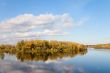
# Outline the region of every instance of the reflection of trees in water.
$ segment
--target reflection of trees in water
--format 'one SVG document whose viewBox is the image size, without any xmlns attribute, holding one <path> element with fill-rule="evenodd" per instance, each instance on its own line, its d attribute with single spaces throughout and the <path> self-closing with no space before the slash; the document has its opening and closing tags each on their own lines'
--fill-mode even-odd
<svg viewBox="0 0 110 73">
<path fill-rule="evenodd" d="M 0 53 L 0 60 L 3 60 L 4 58 L 4 53 Z"/>
<path fill-rule="evenodd" d="M 34 52 L 19 52 L 16 54 L 17 58 L 21 60 L 22 61 L 47 61 L 49 59 L 54 60 L 59 58 L 68 57 L 73 57 L 79 54 L 83 55 L 86 54 L 87 50 L 88 49 L 85 49 L 81 50 L 76 50 L 78 51 L 74 50 L 76 51 L 70 50 L 65 51 L 53 52 L 49 51 L 51 52 L 44 51 Z"/>
<path fill-rule="evenodd" d="M 32 40 L 28 41 L 21 41 L 19 42 L 15 45 L 7 45 L 9 44 L 5 45 L 0 45 L 0 52 L 5 53 L 15 54 L 19 60 L 20 59 L 21 61 L 30 60 L 40 61 L 39 60 L 45 61 L 49 59 L 54 59 L 61 58 L 65 56 L 69 56 L 72 57 L 78 54 L 82 54 L 82 55 L 86 53 L 87 49 L 85 45 L 72 42 L 65 41 L 67 42 L 61 41 L 55 41 L 39 40 Z"/>
</svg>

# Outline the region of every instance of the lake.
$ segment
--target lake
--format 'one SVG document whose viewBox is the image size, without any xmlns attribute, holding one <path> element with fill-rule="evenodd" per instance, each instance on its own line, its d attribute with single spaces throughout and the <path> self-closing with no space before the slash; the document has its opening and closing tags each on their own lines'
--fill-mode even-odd
<svg viewBox="0 0 110 73">
<path fill-rule="evenodd" d="M 67 54 L 69 55 L 65 54 L 57 54 L 56 52 L 56 56 L 54 55 L 44 56 L 40 55 L 35 58 L 34 58 L 28 54 L 24 54 L 14 55 L 3 53 L 5 54 L 0 54 L 0 73 L 110 73 L 110 50 L 108 49 L 95 49 L 89 48 L 88 50 L 80 53 L 72 53 L 74 52 Z"/>
</svg>

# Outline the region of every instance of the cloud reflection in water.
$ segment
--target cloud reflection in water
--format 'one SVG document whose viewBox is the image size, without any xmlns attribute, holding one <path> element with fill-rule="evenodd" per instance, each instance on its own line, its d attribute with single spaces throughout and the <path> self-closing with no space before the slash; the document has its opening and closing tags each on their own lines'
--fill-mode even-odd
<svg viewBox="0 0 110 73">
<path fill-rule="evenodd" d="M 39 64 L 26 63 L 22 62 L 14 62 L 10 61 L 12 62 L 6 61 L 0 61 L 0 73 L 75 73 L 73 72 L 77 73 L 75 72 L 79 73 L 83 73 L 81 71 L 73 67 L 73 65 L 67 65 L 56 63 L 51 63 L 45 64 L 47 63 Z"/>
</svg>

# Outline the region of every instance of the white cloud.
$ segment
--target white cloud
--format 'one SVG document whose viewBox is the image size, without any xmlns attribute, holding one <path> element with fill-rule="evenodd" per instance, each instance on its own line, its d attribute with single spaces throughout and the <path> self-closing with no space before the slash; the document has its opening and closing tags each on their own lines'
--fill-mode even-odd
<svg viewBox="0 0 110 73">
<path fill-rule="evenodd" d="M 63 26 L 61 27 L 67 26 L 65 27 L 71 26 L 73 22 L 71 17 L 67 14 L 60 15 L 46 14 L 42 14 L 38 16 L 35 16 L 31 14 L 23 14 L 25 15 L 20 15 L 14 18 L 8 19 L 10 20 L 3 21 L 0 23 L 0 27 L 1 31 L 3 31 L 8 32 L 6 31 L 10 32 L 8 31 L 13 32 L 11 31 L 15 32 L 22 31 L 20 32 L 25 32 L 29 30 L 36 29 L 54 29 L 59 27 L 57 26 Z"/>
<path fill-rule="evenodd" d="M 17 16 L 13 18 L 7 19 L 9 20 L 1 21 L 0 24 L 0 39 L 2 43 L 4 39 L 6 43 L 6 39 L 7 40 L 10 40 L 20 38 L 29 38 L 41 36 L 54 35 L 66 35 L 69 33 L 65 30 L 71 29 L 69 28 L 72 27 L 74 24 L 75 26 L 75 23 L 72 17 L 65 13 L 66 14 L 58 15 L 51 14 L 47 13 L 49 14 L 41 14 L 37 16 L 32 14 L 25 14 Z M 81 22 L 82 24 L 82 21 Z M 7 41 L 8 42 L 10 41 Z"/>
</svg>

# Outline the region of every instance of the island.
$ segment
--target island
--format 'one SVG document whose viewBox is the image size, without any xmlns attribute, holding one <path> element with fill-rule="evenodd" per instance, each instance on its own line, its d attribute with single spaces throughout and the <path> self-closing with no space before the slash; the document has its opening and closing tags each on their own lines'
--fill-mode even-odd
<svg viewBox="0 0 110 73">
<path fill-rule="evenodd" d="M 53 59 L 51 60 L 55 59 L 60 58 L 58 57 L 63 58 L 64 56 L 68 57 L 66 56 L 72 57 L 79 54 L 84 55 L 87 51 L 87 47 L 85 45 L 73 42 L 65 41 L 48 40 L 47 40 L 24 40 L 17 42 L 15 45 L 5 44 L 0 45 L 0 49 L 1 59 L 3 59 L 4 55 L 4 53 L 8 53 L 11 54 L 16 55 L 17 59 L 19 59 L 21 61 L 29 60 L 33 61 L 31 60 L 38 61 L 40 60 L 45 61 L 49 59 Z"/>
</svg>

